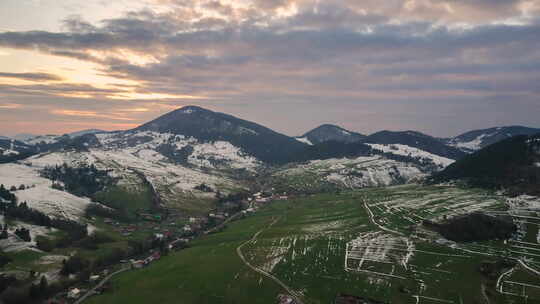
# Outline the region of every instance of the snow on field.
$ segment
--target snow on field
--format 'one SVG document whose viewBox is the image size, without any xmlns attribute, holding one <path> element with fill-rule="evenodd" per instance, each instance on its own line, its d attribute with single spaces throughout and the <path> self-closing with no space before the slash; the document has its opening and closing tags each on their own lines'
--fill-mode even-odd
<svg viewBox="0 0 540 304">
<path fill-rule="evenodd" d="M 302 231 L 312 234 L 322 234 L 331 233 L 345 226 L 348 223 L 344 220 L 335 220 L 337 221 L 324 222 L 313 224 L 307 225 L 302 227 Z"/>
<path fill-rule="evenodd" d="M 346 267 L 351 265 L 355 265 L 355 270 L 361 270 L 363 265 L 366 261 L 401 265 L 406 268 L 408 263 L 413 255 L 415 248 L 414 243 L 405 237 L 399 237 L 378 231 L 374 232 L 363 233 L 348 243 L 346 248 L 345 263 Z M 353 260 L 358 262 L 354 264 Z"/>
<path fill-rule="evenodd" d="M 296 137 L 295 139 L 300 142 L 310 145 L 314 145 L 313 144 L 307 137 Z"/>
<path fill-rule="evenodd" d="M 57 230 L 53 228 L 47 228 L 42 226 L 38 226 L 17 221 L 14 221 L 9 225 L 8 230 L 8 238 L 0 240 L 0 249 L 7 252 L 16 251 L 20 251 L 26 249 L 31 249 L 35 248 L 36 244 L 36 236 L 44 236 Z M 17 228 L 25 228 L 29 230 L 31 239 L 31 242 L 26 242 L 22 240 L 16 235 L 14 233 Z M 5 225 L 4 216 L 0 216 L 0 225 Z"/>
<path fill-rule="evenodd" d="M 46 167 L 55 166 L 59 166 L 65 164 L 72 166 L 76 166 L 87 165 L 96 163 L 96 160 L 90 153 L 86 152 L 62 151 L 64 152 L 57 152 L 41 154 L 33 156 L 22 161 L 25 165 L 31 166 L 37 169 L 42 169 Z"/>
<path fill-rule="evenodd" d="M 454 217 L 479 211 L 485 211 L 491 208 L 502 205 L 502 201 L 497 196 L 488 196 L 472 192 L 457 188 L 452 188 L 442 189 L 439 191 L 425 193 L 419 192 L 413 196 L 405 190 L 403 194 L 381 199 L 380 201 L 370 202 L 369 205 L 375 212 L 385 217 L 399 215 L 410 222 L 414 222 L 424 217 L 436 221 L 444 219 L 449 219 Z"/>
<path fill-rule="evenodd" d="M 214 161 L 219 161 L 227 163 L 232 168 L 238 168 L 253 169 L 261 165 L 257 159 L 242 152 L 241 149 L 225 141 L 218 141 L 210 143 L 201 143 L 193 146 L 193 151 L 187 160 L 192 164 L 202 167 L 214 167 Z"/>
<path fill-rule="evenodd" d="M 274 269 L 277 264 L 282 261 L 285 256 L 285 255 L 290 249 L 292 245 L 292 242 L 283 242 L 282 238 L 279 243 L 271 247 L 268 254 L 266 256 L 266 262 L 260 267 L 265 271 L 270 273 Z"/>
<path fill-rule="evenodd" d="M 194 192 L 193 188 L 203 183 L 215 189 L 219 185 L 227 185 L 234 188 L 235 183 L 228 178 L 214 174 L 210 174 L 197 170 L 170 163 L 152 161 L 147 158 L 141 158 L 125 150 L 111 150 L 107 151 L 95 149 L 90 152 L 93 157 L 103 166 L 111 169 L 119 175 L 128 170 L 134 169 L 145 174 L 146 178 L 157 188 L 164 187 L 171 191 L 190 192 Z"/>
<path fill-rule="evenodd" d="M 317 160 L 312 161 L 306 164 L 300 164 L 292 168 L 278 172 L 278 175 L 289 176 L 300 175 L 306 173 L 310 173 L 319 176 L 321 180 L 344 187 L 351 188 L 358 188 L 372 186 L 386 186 L 394 184 L 417 181 L 426 176 L 419 168 L 412 164 L 390 160 L 380 156 L 371 156 L 367 157 L 359 157 L 350 159 L 346 158 L 337 159 Z"/>
<path fill-rule="evenodd" d="M 406 156 L 428 160 L 432 162 L 437 165 L 441 169 L 443 169 L 454 162 L 454 160 L 433 154 L 420 149 L 400 144 L 393 144 L 389 145 L 383 144 L 367 144 L 372 148 L 386 153 L 390 153 L 398 155 Z"/>
<path fill-rule="evenodd" d="M 91 202 L 88 198 L 81 198 L 63 191 L 56 190 L 51 188 L 51 181 L 45 178 L 39 176 L 38 168 L 20 164 L 10 163 L 0 165 L 0 184 L 4 184 L 7 187 L 15 186 L 17 187 L 22 184 L 28 186 L 26 190 L 17 190 L 15 194 L 20 202 L 26 201 L 29 207 L 43 212 L 52 216 L 76 219 L 83 214 L 85 209 Z"/>
<path fill-rule="evenodd" d="M 510 210 L 515 212 L 520 210 L 535 211 L 540 211 L 540 198 L 534 196 L 526 195 L 522 195 L 512 198 L 507 198 L 506 203 L 509 207 Z"/>
</svg>

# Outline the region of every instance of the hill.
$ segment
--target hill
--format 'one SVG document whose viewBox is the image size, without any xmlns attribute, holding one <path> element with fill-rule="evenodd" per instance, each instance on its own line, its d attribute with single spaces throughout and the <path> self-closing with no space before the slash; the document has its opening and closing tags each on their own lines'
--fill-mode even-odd
<svg viewBox="0 0 540 304">
<path fill-rule="evenodd" d="M 498 127 L 469 131 L 464 133 L 453 138 L 444 139 L 443 141 L 448 144 L 469 153 L 476 151 L 487 146 L 508 138 L 518 135 L 532 135 L 540 133 L 540 129 L 521 126 L 505 126 L 503 127 Z"/>
<path fill-rule="evenodd" d="M 415 131 L 381 131 L 370 135 L 363 140 L 367 143 L 391 145 L 392 144 L 399 144 L 420 149 L 427 152 L 440 156 L 456 160 L 466 155 L 466 153 L 454 147 L 449 146 L 434 137 Z"/>
<path fill-rule="evenodd" d="M 495 188 L 505 188 L 514 193 L 519 193 L 523 192 L 531 194 L 540 194 L 540 134 L 531 136 L 521 135 L 510 138 L 486 147 L 455 162 L 442 171 L 434 175 L 430 180 L 433 182 L 444 182 L 454 180 L 464 180 L 473 186 L 477 186 Z"/>
<path fill-rule="evenodd" d="M 332 141 L 344 143 L 350 143 L 357 142 L 365 138 L 365 135 L 347 130 L 335 125 L 328 124 L 324 124 L 312 130 L 307 132 L 303 135 L 297 138 L 297 140 L 310 144 L 319 144 L 325 142 Z"/>
</svg>

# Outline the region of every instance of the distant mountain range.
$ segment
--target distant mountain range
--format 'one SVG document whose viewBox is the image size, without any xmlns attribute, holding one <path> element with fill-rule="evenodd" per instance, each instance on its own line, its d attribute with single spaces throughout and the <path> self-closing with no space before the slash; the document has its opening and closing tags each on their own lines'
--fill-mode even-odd
<svg viewBox="0 0 540 304">
<path fill-rule="evenodd" d="M 407 157 L 414 159 L 427 154 L 451 160 L 456 160 L 482 148 L 506 138 L 518 135 L 527 135 L 540 133 L 540 129 L 517 126 L 501 127 L 470 131 L 452 138 L 438 138 L 414 131 L 382 131 L 367 135 L 347 130 L 336 125 L 324 124 L 298 137 L 291 137 L 274 131 L 261 125 L 226 114 L 215 112 L 196 106 L 186 106 L 159 117 L 132 130 L 112 132 L 107 132 L 96 129 L 85 130 L 59 136 L 55 135 L 32 136 L 27 134 L 18 136 L 19 140 L 0 138 L 0 161 L 4 162 L 18 159 L 37 153 L 70 149 L 79 149 L 83 150 L 94 147 L 132 147 L 145 142 L 152 142 L 158 134 L 168 134 L 175 137 L 159 143 L 153 149 L 173 160 L 184 162 L 192 154 L 193 144 L 180 147 L 177 141 L 179 137 L 196 140 L 198 144 L 210 142 L 219 142 L 226 143 L 238 149 L 243 156 L 249 156 L 265 164 L 276 165 L 294 162 L 337 157 L 346 157 L 365 156 L 379 153 L 388 155 L 393 154 L 400 158 Z M 107 144 L 95 137 L 101 134 L 110 134 Z M 437 160 L 438 164 L 447 163 L 447 160 Z M 218 151 L 212 158 L 219 159 Z"/>
<path fill-rule="evenodd" d="M 469 132 L 452 139 L 441 139 L 413 131 L 381 131 L 367 136 L 332 125 L 323 125 L 296 138 L 281 134 L 258 124 L 229 115 L 194 106 L 187 106 L 166 114 L 131 130 L 108 132 L 97 130 L 88 130 L 67 134 L 34 136 L 21 140 L 0 138 L 0 175 L 7 184 L 19 184 L 17 176 L 27 176 L 32 184 L 45 167 L 64 165 L 78 167 L 92 164 L 97 168 L 108 171 L 122 187 L 132 191 L 146 185 L 152 185 L 164 203 L 188 209 L 195 208 L 194 201 L 212 199 L 216 195 L 199 189 L 218 189 L 224 194 L 244 189 L 249 182 L 262 179 L 284 191 L 294 193 L 313 193 L 330 190 L 393 185 L 423 180 L 444 169 L 437 177 L 437 182 L 457 179 L 484 180 L 467 171 L 474 167 L 480 173 L 484 166 L 494 170 L 505 158 L 504 150 L 515 151 L 505 146 L 497 154 L 501 157 L 484 156 L 486 152 L 499 147 L 496 143 L 472 154 L 473 150 L 489 144 L 488 139 L 496 141 L 495 130 L 502 134 L 514 134 L 533 131 L 529 128 L 506 127 Z M 515 165 L 511 163 L 487 174 L 502 176 Z M 41 190 L 50 192 L 50 183 L 40 180 Z M 477 146 L 464 149 L 462 144 L 477 140 Z M 58 199 L 58 204 L 72 204 L 73 198 Z M 508 175 L 519 178 L 531 178 L 526 175 Z M 524 156 L 517 150 L 515 159 Z M 516 160 L 515 166 L 523 168 Z M 38 201 L 40 197 L 35 195 L 34 200 Z"/>
</svg>

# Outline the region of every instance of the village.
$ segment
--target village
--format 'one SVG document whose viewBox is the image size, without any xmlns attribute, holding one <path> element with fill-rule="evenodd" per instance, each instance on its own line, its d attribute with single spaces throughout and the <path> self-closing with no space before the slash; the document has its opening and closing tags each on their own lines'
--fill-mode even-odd
<svg viewBox="0 0 540 304">
<path fill-rule="evenodd" d="M 141 213 L 141 222 L 125 224 L 107 217 L 102 221 L 113 230 L 125 237 L 130 237 L 137 233 L 146 232 L 151 234 L 153 241 L 163 244 L 159 249 L 151 249 L 146 253 L 120 260 L 120 263 L 102 270 L 101 273 L 91 274 L 86 282 L 71 287 L 66 291 L 57 295 L 51 303 L 56 303 L 60 304 L 71 303 L 79 304 L 87 298 L 95 294 L 101 294 L 108 291 L 112 288 L 109 279 L 117 273 L 136 270 L 144 268 L 159 260 L 170 251 L 178 251 L 189 247 L 189 242 L 196 238 L 209 234 L 218 232 L 226 228 L 227 223 L 249 216 L 265 205 L 276 200 L 286 200 L 290 198 L 286 193 L 276 194 L 269 192 L 257 192 L 240 201 L 226 202 L 214 210 L 204 215 L 198 215 L 185 216 L 177 212 L 169 212 L 166 219 L 160 216 L 149 213 Z"/>
</svg>

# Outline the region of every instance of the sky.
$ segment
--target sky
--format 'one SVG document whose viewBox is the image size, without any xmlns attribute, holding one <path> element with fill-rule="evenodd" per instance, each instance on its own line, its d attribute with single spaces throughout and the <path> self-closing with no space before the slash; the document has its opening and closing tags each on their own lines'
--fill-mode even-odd
<svg viewBox="0 0 540 304">
<path fill-rule="evenodd" d="M 506 125 L 523 125 L 540 128 L 540 0 L 269 0 L 0 0 L 0 135 L 12 135 L 21 133 L 60 134 L 90 128 L 109 130 L 129 129 L 185 105 L 196 105 L 256 122 L 289 135 L 299 135 L 323 123 L 331 123 L 365 134 L 381 130 L 416 130 L 440 137 L 454 136 L 468 130 Z"/>
</svg>

